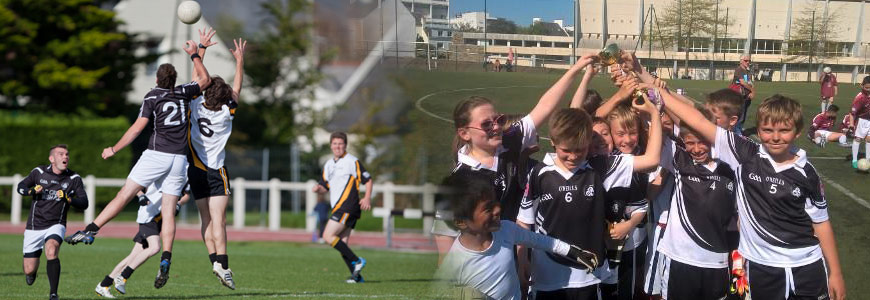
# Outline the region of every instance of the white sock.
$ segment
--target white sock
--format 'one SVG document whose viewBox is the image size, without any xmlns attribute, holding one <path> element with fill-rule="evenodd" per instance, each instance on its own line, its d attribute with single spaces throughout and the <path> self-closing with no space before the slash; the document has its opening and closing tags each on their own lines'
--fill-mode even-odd
<svg viewBox="0 0 870 300">
<path fill-rule="evenodd" d="M 847 136 L 845 135 L 841 135 L 838 140 L 839 143 L 842 144 L 846 144 L 847 140 Z"/>
<path fill-rule="evenodd" d="M 865 145 L 865 159 L 866 157 L 869 161 L 870 159 L 870 142 L 866 142 Z"/>
<path fill-rule="evenodd" d="M 852 148 L 852 152 L 853 162 L 857 161 L 858 154 L 860 145 L 860 143 L 857 139 L 853 141 Z"/>
<path fill-rule="evenodd" d="M 825 112 L 827 108 L 827 103 L 824 99 L 821 103 L 821 112 Z"/>
</svg>

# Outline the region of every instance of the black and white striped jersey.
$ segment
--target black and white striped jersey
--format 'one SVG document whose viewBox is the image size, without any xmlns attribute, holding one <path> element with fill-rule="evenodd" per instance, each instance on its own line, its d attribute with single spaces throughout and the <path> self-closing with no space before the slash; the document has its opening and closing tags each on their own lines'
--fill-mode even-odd
<svg viewBox="0 0 870 300">
<path fill-rule="evenodd" d="M 555 154 L 549 152 L 540 164 L 534 167 L 529 175 L 528 185 L 516 221 L 528 224 L 534 224 L 536 231 L 590 251 L 603 258 L 605 251 L 604 240 L 609 235 L 605 220 L 609 205 L 606 195 L 607 186 L 614 187 L 630 186 L 633 167 L 633 155 L 605 156 L 594 157 L 569 172 L 556 166 Z M 548 291 L 557 289 L 582 287 L 597 284 L 600 280 L 596 273 L 590 274 L 582 267 L 561 257 L 541 251 L 533 251 L 532 260 L 533 275 L 536 290 Z M 606 260 L 601 259 L 602 267 Z"/>
<path fill-rule="evenodd" d="M 714 157 L 728 164 L 735 171 L 737 178 L 737 207 L 739 218 L 740 240 L 738 249 L 743 256 L 756 263 L 776 267 L 794 267 L 806 265 L 822 258 L 822 253 L 817 239 L 814 234 L 813 224 L 828 221 L 827 205 L 820 179 L 815 169 L 807 159 L 806 151 L 796 148 L 792 150 L 797 157 L 795 162 L 778 166 L 762 146 L 748 139 L 737 136 L 730 132 L 718 127 L 715 144 L 712 151 Z"/>
<path fill-rule="evenodd" d="M 140 109 L 139 118 L 147 118 L 152 122 L 153 132 L 149 140 L 147 149 L 172 154 L 187 155 L 188 145 L 188 127 L 189 123 L 188 116 L 190 101 L 201 93 L 200 88 L 197 82 L 192 82 L 174 87 L 172 90 L 157 87 L 151 90 L 145 97 Z"/>
<path fill-rule="evenodd" d="M 675 178 L 675 189 L 671 200 L 666 229 L 657 249 L 671 259 L 689 265 L 706 268 L 728 268 L 728 255 L 730 251 L 727 237 L 727 226 L 736 213 L 735 200 L 735 175 L 729 165 L 717 160 L 713 161 L 711 165 L 704 165 L 695 163 L 688 152 L 670 140 L 665 140 L 662 151 L 662 166 L 672 172 Z"/>
<path fill-rule="evenodd" d="M 35 167 L 28 176 L 18 183 L 17 192 L 25 196 L 32 196 L 32 202 L 26 226 L 27 230 L 43 230 L 57 224 L 66 225 L 67 215 L 71 205 L 84 210 L 88 205 L 88 198 L 81 177 L 72 170 L 67 169 L 59 174 L 54 173 L 50 164 Z M 39 193 L 34 193 L 33 189 L 38 184 L 44 189 Z M 58 197 L 58 191 L 62 191 L 64 195 L 70 199 L 70 201 Z"/>
<path fill-rule="evenodd" d="M 468 154 L 468 146 L 462 147 L 457 153 L 458 162 L 451 175 L 461 176 L 470 173 L 483 174 L 492 180 L 498 198 L 502 208 L 502 219 L 514 221 L 519 208 L 519 204 L 523 194 L 527 172 L 527 163 L 524 159 L 523 150 L 537 145 L 537 133 L 531 117 L 527 116 L 510 125 L 502 134 L 502 144 L 497 150 L 494 159 L 494 166 L 485 166 Z"/>
</svg>

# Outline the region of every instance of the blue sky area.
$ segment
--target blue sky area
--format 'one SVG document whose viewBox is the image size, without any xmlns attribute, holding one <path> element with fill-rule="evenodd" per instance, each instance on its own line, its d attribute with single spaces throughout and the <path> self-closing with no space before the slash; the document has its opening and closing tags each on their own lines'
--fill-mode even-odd
<svg viewBox="0 0 870 300">
<path fill-rule="evenodd" d="M 565 25 L 574 24 L 572 11 L 573 5 L 573 0 L 487 0 L 487 10 L 492 17 L 505 18 L 513 21 L 519 25 L 529 25 L 534 17 L 539 17 L 546 21 L 551 21 L 555 19 L 561 19 L 565 20 Z M 484 0 L 452 0 L 450 4 L 451 15 L 455 15 L 463 12 L 480 11 L 484 11 Z"/>
</svg>

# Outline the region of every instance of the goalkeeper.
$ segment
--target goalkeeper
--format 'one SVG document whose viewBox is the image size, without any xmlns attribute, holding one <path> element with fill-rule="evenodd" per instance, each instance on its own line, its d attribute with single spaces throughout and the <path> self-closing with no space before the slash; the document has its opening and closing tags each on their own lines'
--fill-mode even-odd
<svg viewBox="0 0 870 300">
<path fill-rule="evenodd" d="M 462 184 L 452 186 L 459 189 L 451 199 L 453 222 L 460 234 L 448 252 L 437 274 L 437 278 L 446 279 L 458 285 L 470 287 L 492 299 L 521 299 L 521 291 L 514 258 L 514 246 L 518 244 L 537 249 L 545 250 L 566 259 L 590 272 L 599 264 L 597 256 L 593 253 L 550 237 L 522 229 L 513 222 L 501 220 L 501 209 L 494 192 L 491 181 L 485 175 L 472 174 L 453 178 L 451 182 Z"/>
</svg>

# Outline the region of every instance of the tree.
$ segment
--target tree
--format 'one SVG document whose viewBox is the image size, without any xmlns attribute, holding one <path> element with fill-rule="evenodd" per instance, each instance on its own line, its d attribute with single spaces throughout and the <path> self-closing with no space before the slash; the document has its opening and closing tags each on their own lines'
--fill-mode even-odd
<svg viewBox="0 0 870 300">
<path fill-rule="evenodd" d="M 662 33 L 661 39 L 665 47 L 672 47 L 677 44 L 678 50 L 685 51 L 685 74 L 688 75 L 688 58 L 692 43 L 705 43 L 709 47 L 715 46 L 712 42 L 714 37 L 720 35 L 723 29 L 731 24 L 731 20 L 721 13 L 717 12 L 718 7 L 722 0 L 678 0 L 665 8 L 663 16 L 660 21 L 660 25 Z"/>
<path fill-rule="evenodd" d="M 120 21 L 116 20 L 114 12 L 98 7 L 100 1 L 86 0 L 59 0 L 48 3 L 37 1 L 15 0 L 0 0 L 0 47 L 0 94 L 7 99 L 4 106 L 42 112 L 47 111 L 85 115 L 114 116 L 122 114 L 126 104 L 124 95 L 131 89 L 135 65 L 155 60 L 158 55 L 138 56 L 134 53 L 143 43 L 136 40 L 136 36 L 119 30 Z"/>
<path fill-rule="evenodd" d="M 502 18 L 496 19 L 488 19 L 486 25 L 486 30 L 488 33 L 517 34 L 518 27 L 513 21 Z"/>
<path fill-rule="evenodd" d="M 806 8 L 792 23 L 790 34 L 786 39 L 788 44 L 784 47 L 784 51 L 788 57 L 786 61 L 793 63 L 807 63 L 807 81 L 812 80 L 812 68 L 813 62 L 821 62 L 838 54 L 842 49 L 838 49 L 840 44 L 834 41 L 840 28 L 839 20 L 841 19 L 839 11 L 828 11 L 828 15 L 824 16 L 825 9 L 822 4 L 813 1 Z"/>
</svg>

